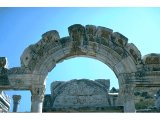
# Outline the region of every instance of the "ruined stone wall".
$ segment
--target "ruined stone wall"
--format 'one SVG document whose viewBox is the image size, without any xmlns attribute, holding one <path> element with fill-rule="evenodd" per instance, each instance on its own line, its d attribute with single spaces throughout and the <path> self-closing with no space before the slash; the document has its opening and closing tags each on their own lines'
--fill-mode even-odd
<svg viewBox="0 0 160 120">
<path fill-rule="evenodd" d="M 103 108 L 108 107 L 115 105 L 115 101 L 113 102 L 113 94 L 111 97 L 112 99 L 110 99 L 109 93 L 108 95 L 110 84 L 110 80 L 100 79 L 94 81 L 85 79 L 80 79 L 82 80 L 72 80 L 67 82 L 61 81 L 57 81 L 52 83 L 51 86 L 51 95 L 46 95 L 43 106 L 45 108 L 51 109 L 49 108 L 58 109 L 62 108 L 65 109 L 83 109 L 85 108 L 89 110 L 90 109 L 98 108 L 103 107 Z"/>
</svg>

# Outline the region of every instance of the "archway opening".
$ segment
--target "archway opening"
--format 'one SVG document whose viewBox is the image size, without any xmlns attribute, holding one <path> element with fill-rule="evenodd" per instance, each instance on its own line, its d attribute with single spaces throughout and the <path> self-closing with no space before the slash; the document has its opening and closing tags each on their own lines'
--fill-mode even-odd
<svg viewBox="0 0 160 120">
<path fill-rule="evenodd" d="M 54 81 L 68 81 L 74 79 L 88 79 L 92 80 L 99 79 L 110 79 L 110 88 L 115 87 L 117 89 L 119 89 L 119 85 L 118 80 L 116 76 L 112 70 L 105 64 L 100 61 L 99 61 L 95 59 L 84 57 L 75 57 L 77 58 L 68 59 L 70 60 L 65 60 L 64 62 L 57 64 L 55 68 L 49 73 L 47 77 L 46 88 L 46 94 L 50 94 L 50 87 L 49 85 Z"/>
<path fill-rule="evenodd" d="M 77 80 L 75 81 L 85 81 L 103 80 L 109 80 L 109 87 L 108 92 L 112 91 L 114 87 L 118 92 L 119 88 L 119 85 L 118 80 L 114 72 L 105 64 L 98 60 L 86 57 L 76 57 L 71 59 L 70 59 L 56 65 L 56 67 L 48 74 L 46 84 L 46 98 L 47 96 L 47 95 L 52 94 L 52 89 L 51 84 L 56 81 L 66 82 L 70 82 L 71 85 L 71 81 Z M 96 110 L 101 110 L 106 108 L 102 107 L 104 108 L 100 108 L 96 107 Z M 51 112 L 51 110 L 47 110 L 49 111 L 44 111 L 47 112 Z M 112 95 L 111 94 L 113 100 L 113 93 Z M 81 84 L 79 83 L 81 82 L 77 83 L 78 84 Z M 82 102 L 84 100 L 83 98 Z M 45 104 L 45 99 L 44 102 Z M 107 92 L 106 94 L 108 94 Z M 83 96 L 82 94 L 81 96 Z M 78 85 L 77 86 L 78 88 Z M 118 97 L 118 94 L 117 95 Z M 49 100 L 49 97 L 48 98 Z"/>
</svg>

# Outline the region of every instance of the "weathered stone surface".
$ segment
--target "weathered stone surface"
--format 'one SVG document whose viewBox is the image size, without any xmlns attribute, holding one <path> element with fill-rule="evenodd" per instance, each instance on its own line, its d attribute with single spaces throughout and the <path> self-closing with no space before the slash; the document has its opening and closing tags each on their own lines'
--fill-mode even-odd
<svg viewBox="0 0 160 120">
<path fill-rule="evenodd" d="M 42 38 L 44 42 L 41 43 L 41 44 L 45 43 L 46 44 L 52 42 L 60 42 L 58 41 L 60 37 L 58 32 L 56 30 L 52 30 L 50 31 L 49 31 L 43 34 L 42 37 Z"/>
<path fill-rule="evenodd" d="M 44 55 L 48 54 L 48 51 L 52 49 L 53 47 L 54 49 L 57 45 L 61 45 L 60 40 L 59 42 L 60 37 L 58 32 L 56 30 L 52 30 L 50 31 L 49 31 L 45 33 L 42 35 L 42 39 L 35 44 L 31 45 L 25 49 L 22 55 L 21 56 L 21 66 L 27 68 L 28 68 L 33 71 L 34 67 L 36 66 L 36 62 L 42 58 L 40 57 L 46 56 Z"/>
<path fill-rule="evenodd" d="M 32 73 L 28 68 L 18 67 L 14 67 L 8 70 L 8 74 L 31 74 Z"/>
<path fill-rule="evenodd" d="M 94 81 L 97 82 L 101 84 L 102 85 L 104 85 L 109 91 L 110 85 L 110 80 L 102 79 L 98 79 Z"/>
<path fill-rule="evenodd" d="M 156 99 L 155 104 L 156 108 L 160 109 L 160 90 L 158 90 L 156 94 Z"/>
<path fill-rule="evenodd" d="M 111 30 L 111 29 L 99 26 L 97 28 L 96 34 L 97 40 L 99 40 L 98 44 L 99 43 L 101 43 L 103 45 L 107 45 L 108 47 L 109 43 L 110 39 L 111 41 L 111 34 L 113 30 Z"/>
<path fill-rule="evenodd" d="M 53 102 L 52 98 L 50 94 L 49 94 L 45 95 L 45 97 L 43 103 L 43 108 L 48 109 L 48 111 L 51 107 L 52 105 L 53 107 Z"/>
<path fill-rule="evenodd" d="M 44 99 L 45 87 L 44 85 L 32 85 L 31 94 L 32 94 L 31 99 L 32 103 L 31 108 L 31 112 L 42 112 L 42 108 Z"/>
<path fill-rule="evenodd" d="M 61 43 L 63 48 L 70 46 L 71 42 L 71 40 L 69 36 L 65 37 L 64 37 L 60 39 L 60 43 Z"/>
<path fill-rule="evenodd" d="M 4 68 L 0 68 L 0 86 L 7 85 L 9 85 L 10 84 L 8 78 L 8 73 L 7 75 L 8 70 Z"/>
<path fill-rule="evenodd" d="M 5 67 L 7 63 L 7 59 L 4 57 L 0 57 L 0 86 L 7 85 L 9 85 L 10 84 L 8 78 L 8 69 L 6 68 Z"/>
<path fill-rule="evenodd" d="M 4 67 L 3 68 L 6 66 L 7 60 L 5 57 L 0 57 L 0 67 Z"/>
<path fill-rule="evenodd" d="M 86 40 L 84 41 L 84 45 L 88 45 L 89 43 L 89 41 L 96 42 L 96 33 L 97 27 L 93 25 L 86 25 L 85 29 L 86 31 Z"/>
<path fill-rule="evenodd" d="M 126 46 L 128 42 L 128 38 L 123 35 L 122 34 L 118 32 L 114 32 L 112 35 L 112 38 L 113 42 L 114 42 L 118 45 L 122 47 Z"/>
<path fill-rule="evenodd" d="M 32 88 L 32 92 L 31 90 L 32 96 L 32 101 L 33 101 L 37 100 L 42 102 L 44 98 L 45 88 L 45 86 L 43 85 L 33 85 Z"/>
<path fill-rule="evenodd" d="M 85 27 L 79 24 L 74 24 L 76 25 L 73 25 L 68 28 L 70 36 L 69 37 L 65 37 L 60 39 L 57 31 L 49 31 L 42 35 L 42 39 L 37 43 L 28 47 L 24 52 L 21 58 L 22 67 L 24 67 L 28 69 L 32 72 L 33 71 L 38 74 L 48 74 L 46 73 L 50 71 L 55 67 L 48 67 L 46 63 L 50 63 L 55 60 L 55 64 L 51 64 L 51 66 L 55 65 L 57 62 L 62 61 L 67 58 L 69 57 L 83 55 L 90 57 L 95 57 L 96 59 L 103 58 L 103 62 L 112 67 L 113 66 L 123 59 L 128 56 L 126 49 L 122 48 L 126 46 L 128 39 L 119 33 L 116 33 L 116 32 L 112 34 L 113 30 L 104 27 L 98 26 L 98 27 L 91 25 L 86 25 Z M 122 65 L 120 67 L 127 66 L 123 63 L 118 63 Z M 117 67 L 115 71 L 120 71 L 121 68 Z M 135 64 L 134 63 L 130 63 L 129 67 L 130 66 L 135 66 Z M 114 36 L 114 41 L 113 39 Z M 106 47 L 105 49 L 103 48 Z"/>
<path fill-rule="evenodd" d="M 85 27 L 79 24 L 75 24 L 75 25 L 70 26 L 68 29 L 70 37 L 71 40 L 74 41 L 73 46 L 75 50 L 78 46 L 84 45 L 83 44 L 83 40 L 85 39 Z"/>
<path fill-rule="evenodd" d="M 97 37 L 102 37 L 107 38 L 107 39 L 111 37 L 111 32 L 112 34 L 113 30 L 105 27 L 99 26 L 98 25 L 96 33 Z"/>
<path fill-rule="evenodd" d="M 150 72 L 150 75 L 158 76 L 160 69 L 160 54 L 150 53 L 152 54 L 145 55 L 142 60 L 143 64 L 143 67 L 141 67 L 141 71 Z"/>
<path fill-rule="evenodd" d="M 145 64 L 160 64 L 160 54 L 152 53 L 151 54 L 145 55 L 143 58 L 144 65 Z"/>
<path fill-rule="evenodd" d="M 89 35 L 95 36 L 96 34 L 97 27 L 93 25 L 86 25 L 85 30 L 86 28 L 86 34 Z"/>
<path fill-rule="evenodd" d="M 127 46 L 127 50 L 133 58 L 134 59 L 136 64 L 142 63 L 141 62 L 141 54 L 137 47 L 132 43 L 129 43 Z"/>
<path fill-rule="evenodd" d="M 55 108 L 55 109 L 64 108 L 70 110 L 68 109 L 78 108 L 80 109 L 86 107 L 91 108 L 113 106 L 115 106 L 116 102 L 117 94 L 116 96 L 112 94 L 111 96 L 107 93 L 109 93 L 110 82 L 108 81 L 110 80 L 100 79 L 94 81 L 85 79 L 81 79 L 79 80 L 72 80 L 67 82 L 61 81 L 56 81 L 51 84 L 51 95 L 46 95 L 45 98 L 47 100 L 44 100 L 43 107 L 48 109 Z M 110 100 L 115 100 L 113 101 Z"/>
</svg>

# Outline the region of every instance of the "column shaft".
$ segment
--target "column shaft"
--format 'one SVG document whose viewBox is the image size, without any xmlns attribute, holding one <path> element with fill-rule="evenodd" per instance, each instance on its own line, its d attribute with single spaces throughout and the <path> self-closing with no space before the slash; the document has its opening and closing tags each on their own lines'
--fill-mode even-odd
<svg viewBox="0 0 160 120">
<path fill-rule="evenodd" d="M 124 108 L 124 112 L 135 112 L 135 108 L 134 97 L 134 86 L 129 84 L 125 84 L 123 90 L 123 95 L 124 103 L 123 104 Z"/>
<path fill-rule="evenodd" d="M 45 90 L 45 86 L 43 85 L 37 85 L 39 86 L 35 85 L 34 85 L 31 92 L 32 93 L 31 102 L 32 100 L 31 108 L 31 112 L 36 112 L 41 113 L 42 111 L 44 96 Z"/>
<path fill-rule="evenodd" d="M 40 98 L 40 96 L 36 96 L 36 98 L 33 98 L 33 96 L 32 96 L 31 112 L 38 112 L 38 113 L 41 113 L 42 112 L 43 102 L 41 99 L 43 99 L 43 98 Z M 35 97 L 35 96 L 34 97 Z"/>
<path fill-rule="evenodd" d="M 20 95 L 13 95 L 12 99 L 13 97 L 13 112 L 17 112 L 18 111 L 18 107 L 21 97 Z"/>
</svg>

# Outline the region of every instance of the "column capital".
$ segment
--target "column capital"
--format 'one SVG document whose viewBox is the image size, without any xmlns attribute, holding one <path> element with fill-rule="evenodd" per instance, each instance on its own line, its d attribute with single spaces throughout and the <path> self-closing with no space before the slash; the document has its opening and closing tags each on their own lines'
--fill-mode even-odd
<svg viewBox="0 0 160 120">
<path fill-rule="evenodd" d="M 43 101 L 44 99 L 45 89 L 45 85 L 35 84 L 33 84 L 31 90 L 32 97 L 31 98 L 32 103 L 31 108 L 31 112 L 42 112 Z"/>
<path fill-rule="evenodd" d="M 32 101 L 43 101 L 45 92 L 45 85 L 33 85 L 32 88 L 31 92 L 32 94 Z"/>
<path fill-rule="evenodd" d="M 19 103 L 21 98 L 21 95 L 13 95 L 12 97 L 14 102 Z"/>
</svg>

